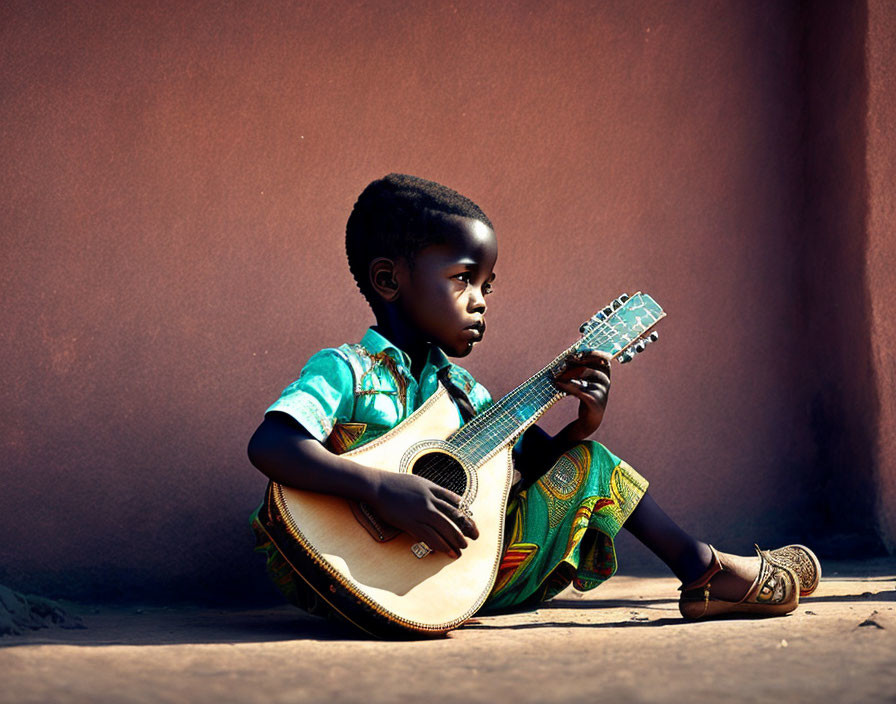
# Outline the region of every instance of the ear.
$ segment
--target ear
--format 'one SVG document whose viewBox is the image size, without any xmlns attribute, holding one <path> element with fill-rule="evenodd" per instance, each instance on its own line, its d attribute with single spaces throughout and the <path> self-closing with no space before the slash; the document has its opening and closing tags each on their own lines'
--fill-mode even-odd
<svg viewBox="0 0 896 704">
<path fill-rule="evenodd" d="M 369 268 L 369 277 L 372 288 L 385 302 L 393 302 L 398 298 L 399 292 L 399 285 L 396 277 L 395 262 L 391 259 L 380 257 L 371 261 Z"/>
</svg>

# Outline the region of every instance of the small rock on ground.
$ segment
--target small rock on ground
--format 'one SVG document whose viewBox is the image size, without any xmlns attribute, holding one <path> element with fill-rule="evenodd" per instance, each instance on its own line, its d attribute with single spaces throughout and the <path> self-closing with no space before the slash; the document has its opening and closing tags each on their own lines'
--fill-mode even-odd
<svg viewBox="0 0 896 704">
<path fill-rule="evenodd" d="M 28 630 L 32 630 L 54 626 L 65 628 L 85 628 L 79 616 L 70 614 L 58 603 L 49 599 L 34 595 L 24 595 L 0 584 L 0 636 L 7 635 L 19 635 Z"/>
</svg>

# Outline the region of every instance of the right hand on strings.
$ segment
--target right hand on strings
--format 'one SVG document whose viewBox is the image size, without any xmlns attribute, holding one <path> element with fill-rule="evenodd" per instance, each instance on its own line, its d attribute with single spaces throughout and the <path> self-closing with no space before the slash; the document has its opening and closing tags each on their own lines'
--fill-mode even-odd
<svg viewBox="0 0 896 704">
<path fill-rule="evenodd" d="M 466 538 L 476 539 L 480 534 L 473 520 L 460 509 L 461 497 L 427 479 L 412 474 L 384 472 L 380 474 L 374 498 L 370 503 L 380 517 L 390 524 L 406 532 L 416 540 L 424 542 L 431 549 L 444 552 L 456 558 L 460 556 L 460 551 L 468 545 Z"/>
</svg>

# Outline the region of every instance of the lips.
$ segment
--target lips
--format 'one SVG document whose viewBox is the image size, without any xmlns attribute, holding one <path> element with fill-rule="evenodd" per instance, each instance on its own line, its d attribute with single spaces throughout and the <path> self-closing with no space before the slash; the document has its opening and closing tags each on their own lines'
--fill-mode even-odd
<svg viewBox="0 0 896 704">
<path fill-rule="evenodd" d="M 478 322 L 466 327 L 464 331 L 469 333 L 470 338 L 478 340 L 482 339 L 486 327 L 484 321 L 480 321 Z"/>
</svg>

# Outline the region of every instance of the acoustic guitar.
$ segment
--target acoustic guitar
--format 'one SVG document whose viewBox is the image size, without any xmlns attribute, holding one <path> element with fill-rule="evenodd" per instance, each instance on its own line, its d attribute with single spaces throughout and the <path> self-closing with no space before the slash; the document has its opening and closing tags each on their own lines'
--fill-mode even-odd
<svg viewBox="0 0 896 704">
<path fill-rule="evenodd" d="M 505 508 L 513 478 L 512 447 L 521 434 L 564 394 L 552 383 L 552 373 L 569 353 L 586 348 L 598 349 L 626 361 L 657 336 L 650 331 L 666 313 L 650 296 L 639 293 L 620 297 L 581 326 L 581 338 L 519 386 L 462 426 L 456 405 L 443 385 L 402 423 L 384 435 L 342 456 L 387 471 L 416 473 L 462 496 L 461 509 L 473 516 L 480 533 L 457 559 L 435 552 L 408 535 L 382 523 L 368 507 L 337 497 L 300 490 L 270 482 L 260 519 L 271 540 L 299 576 L 331 609 L 362 630 L 378 637 L 438 636 L 463 624 L 483 605 L 494 583 L 503 552 Z"/>
</svg>

